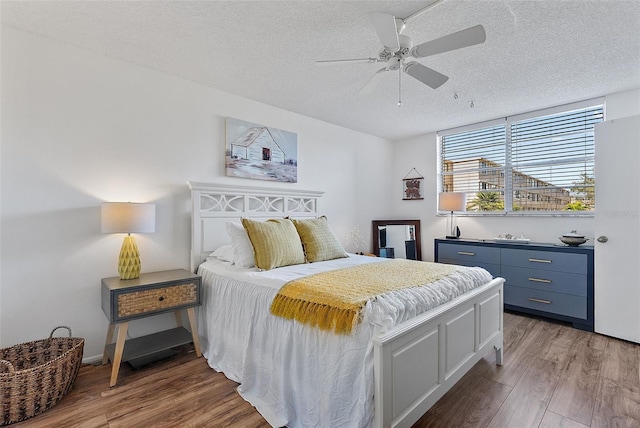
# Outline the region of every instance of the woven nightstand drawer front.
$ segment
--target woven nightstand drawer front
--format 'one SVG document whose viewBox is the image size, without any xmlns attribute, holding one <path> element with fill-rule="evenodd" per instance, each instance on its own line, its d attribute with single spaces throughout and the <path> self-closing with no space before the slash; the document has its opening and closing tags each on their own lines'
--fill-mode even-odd
<svg viewBox="0 0 640 428">
<path fill-rule="evenodd" d="M 120 318 L 140 314 L 160 311 L 174 307 L 198 303 L 198 287 L 197 283 L 188 283 L 186 284 L 176 285 L 121 294 L 117 298 L 117 304 L 118 308 L 117 317 Z"/>
</svg>

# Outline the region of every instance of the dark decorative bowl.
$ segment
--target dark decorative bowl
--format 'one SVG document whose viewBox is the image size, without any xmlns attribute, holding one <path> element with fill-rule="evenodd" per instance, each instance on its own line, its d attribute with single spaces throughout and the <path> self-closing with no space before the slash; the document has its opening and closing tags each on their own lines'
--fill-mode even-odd
<svg viewBox="0 0 640 428">
<path fill-rule="evenodd" d="M 563 236 L 559 238 L 562 242 L 570 246 L 578 246 L 588 241 L 589 240 L 585 238 L 580 236 Z"/>
</svg>

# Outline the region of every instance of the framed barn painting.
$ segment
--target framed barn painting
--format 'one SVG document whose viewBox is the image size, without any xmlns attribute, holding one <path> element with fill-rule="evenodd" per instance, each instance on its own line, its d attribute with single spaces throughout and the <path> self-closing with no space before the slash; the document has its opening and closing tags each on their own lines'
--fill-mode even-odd
<svg viewBox="0 0 640 428">
<path fill-rule="evenodd" d="M 231 118 L 226 118 L 226 175 L 237 177 L 275 181 L 297 183 L 297 134 L 271 127 Z"/>
</svg>

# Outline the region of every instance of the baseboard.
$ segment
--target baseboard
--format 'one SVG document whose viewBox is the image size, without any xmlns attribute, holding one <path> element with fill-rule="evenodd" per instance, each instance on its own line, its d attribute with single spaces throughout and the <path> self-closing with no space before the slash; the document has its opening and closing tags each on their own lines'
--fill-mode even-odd
<svg viewBox="0 0 640 428">
<path fill-rule="evenodd" d="M 82 362 L 83 364 L 100 365 L 102 362 L 103 355 L 101 353 L 100 355 L 96 355 L 87 357 L 83 357 Z"/>
</svg>

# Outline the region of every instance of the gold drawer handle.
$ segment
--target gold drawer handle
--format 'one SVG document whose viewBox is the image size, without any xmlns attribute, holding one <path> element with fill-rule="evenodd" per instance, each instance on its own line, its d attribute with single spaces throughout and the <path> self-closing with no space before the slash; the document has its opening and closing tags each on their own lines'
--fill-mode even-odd
<svg viewBox="0 0 640 428">
<path fill-rule="evenodd" d="M 548 300 L 539 299 L 535 298 L 528 298 L 529 301 L 541 303 L 547 304 L 551 304 L 552 302 Z"/>
<path fill-rule="evenodd" d="M 468 252 L 462 251 L 458 251 L 459 256 L 460 255 L 475 256 L 475 252 Z"/>
<path fill-rule="evenodd" d="M 530 262 L 545 263 L 552 263 L 552 261 L 550 260 L 542 259 L 530 258 L 528 259 Z"/>
<path fill-rule="evenodd" d="M 528 280 L 533 282 L 548 283 L 552 283 L 552 280 L 544 279 L 529 277 Z"/>
</svg>

